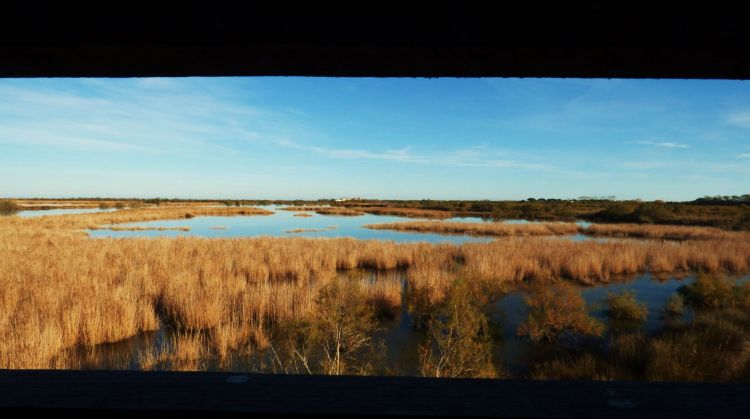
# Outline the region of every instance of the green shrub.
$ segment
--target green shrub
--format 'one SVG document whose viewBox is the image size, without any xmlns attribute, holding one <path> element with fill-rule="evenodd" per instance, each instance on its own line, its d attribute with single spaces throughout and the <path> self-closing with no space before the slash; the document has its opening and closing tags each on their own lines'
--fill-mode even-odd
<svg viewBox="0 0 750 419">
<path fill-rule="evenodd" d="M 698 308 L 718 309 L 730 306 L 733 302 L 734 293 L 732 284 L 726 279 L 714 276 L 699 274 L 695 282 L 682 287 L 678 290 L 683 296 L 689 305 Z"/>
<path fill-rule="evenodd" d="M 489 378 L 497 376 L 492 360 L 492 343 L 488 316 L 484 312 L 485 303 L 475 283 L 460 279 L 454 283 L 445 302 L 441 304 L 435 315 L 426 322 L 427 338 L 420 348 L 420 369 L 423 376 L 448 377 Z"/>
<path fill-rule="evenodd" d="M 610 318 L 620 320 L 645 321 L 648 315 L 648 310 L 645 304 L 639 303 L 636 299 L 634 292 L 630 291 L 625 291 L 620 294 L 608 293 L 606 300 L 607 314 Z"/>
<path fill-rule="evenodd" d="M 605 328 L 599 321 L 589 315 L 589 310 L 579 292 L 563 281 L 555 285 L 549 284 L 542 284 L 530 288 L 524 299 L 530 310 L 527 319 L 519 325 L 516 333 L 520 336 L 525 336 L 534 341 L 544 340 L 549 341 L 555 341 L 561 333 L 566 331 L 586 335 L 600 336 Z"/>
<path fill-rule="evenodd" d="M 664 311 L 668 316 L 678 317 L 683 315 L 685 311 L 685 305 L 683 296 L 678 293 L 674 293 L 668 300 L 665 306 Z"/>
<path fill-rule="evenodd" d="M 11 215 L 20 210 L 20 208 L 15 202 L 8 200 L 0 200 L 0 215 Z"/>
</svg>

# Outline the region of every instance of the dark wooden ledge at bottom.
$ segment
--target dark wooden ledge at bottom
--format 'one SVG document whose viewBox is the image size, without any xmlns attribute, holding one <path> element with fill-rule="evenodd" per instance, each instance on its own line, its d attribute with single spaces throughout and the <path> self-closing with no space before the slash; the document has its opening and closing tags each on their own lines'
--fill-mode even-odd
<svg viewBox="0 0 750 419">
<path fill-rule="evenodd" d="M 254 414 L 289 416 L 433 416 L 522 417 L 638 417 L 643 418 L 750 417 L 750 385 L 707 383 L 581 382 L 500 380 L 442 379 L 407 377 L 350 377 L 216 373 L 97 371 L 0 370 L 0 417 L 5 412 L 32 412 L 42 410 L 70 410 L 78 417 L 87 414 L 185 413 L 210 417 Z"/>
</svg>

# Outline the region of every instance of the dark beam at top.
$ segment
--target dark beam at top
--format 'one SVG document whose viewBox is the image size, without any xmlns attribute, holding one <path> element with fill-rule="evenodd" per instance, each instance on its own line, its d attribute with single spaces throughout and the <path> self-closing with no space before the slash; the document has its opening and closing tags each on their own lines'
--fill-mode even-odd
<svg viewBox="0 0 750 419">
<path fill-rule="evenodd" d="M 0 16 L 0 77 L 137 76 L 303 75 L 308 76 L 441 76 L 689 78 L 750 79 L 750 29 L 744 11 L 712 4 L 671 6 L 658 3 L 560 2 L 549 4 L 543 2 L 505 3 L 456 2 L 448 6 L 408 6 L 375 2 L 356 2 L 358 8 L 316 4 L 304 6 L 269 7 L 252 3 L 184 2 L 169 6 L 158 3 L 106 2 L 96 8 L 72 7 L 66 2 L 26 2 L 3 6 Z"/>
</svg>

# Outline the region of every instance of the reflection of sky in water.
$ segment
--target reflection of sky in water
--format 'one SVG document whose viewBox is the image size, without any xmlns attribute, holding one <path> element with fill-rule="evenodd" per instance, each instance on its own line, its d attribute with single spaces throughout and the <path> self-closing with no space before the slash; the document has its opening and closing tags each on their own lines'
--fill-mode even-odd
<svg viewBox="0 0 750 419">
<path fill-rule="evenodd" d="M 297 217 L 295 212 L 279 210 L 273 206 L 264 207 L 275 211 L 274 215 L 262 216 L 203 216 L 190 219 L 164 220 L 123 224 L 117 224 L 121 226 L 161 227 L 190 227 L 190 231 L 121 231 L 99 230 L 89 232 L 92 237 L 120 237 L 165 236 L 169 237 L 186 236 L 222 237 L 272 236 L 295 237 L 351 237 L 359 239 L 368 239 L 391 240 L 402 242 L 443 242 L 460 243 L 468 241 L 489 241 L 493 238 L 456 235 L 458 236 L 427 233 L 419 233 L 369 229 L 361 226 L 368 224 L 415 221 L 411 218 L 392 216 L 384 216 L 367 214 L 360 216 L 329 216 L 308 212 L 312 217 Z M 294 229 L 324 230 L 292 233 L 286 231 Z"/>
</svg>

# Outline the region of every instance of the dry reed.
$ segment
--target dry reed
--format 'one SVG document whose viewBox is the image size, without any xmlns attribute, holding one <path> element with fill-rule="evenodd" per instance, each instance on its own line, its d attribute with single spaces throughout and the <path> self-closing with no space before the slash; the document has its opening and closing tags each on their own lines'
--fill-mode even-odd
<svg viewBox="0 0 750 419">
<path fill-rule="evenodd" d="M 345 207 L 323 206 L 291 206 L 289 207 L 280 208 L 281 210 L 290 211 L 312 211 L 318 214 L 323 215 L 350 216 L 360 216 L 366 214 L 363 212 L 358 210 L 350 209 Z M 295 214 L 295 216 L 308 216 L 310 215 L 305 215 Z"/>
<path fill-rule="evenodd" d="M 134 226 L 100 226 L 95 229 L 104 229 L 114 231 L 190 231 L 190 227 L 185 226 L 177 227 L 156 227 Z"/>
<path fill-rule="evenodd" d="M 332 230 L 338 228 L 337 226 L 329 226 L 325 228 L 311 229 L 300 228 L 292 229 L 285 230 L 285 233 L 295 233 L 316 232 L 323 232 Z"/>
<path fill-rule="evenodd" d="M 567 235 L 579 232 L 579 226 L 574 223 L 542 223 L 512 224 L 496 222 L 478 223 L 451 222 L 439 221 L 418 221 L 416 222 L 403 222 L 365 225 L 366 228 L 375 229 L 422 232 L 422 233 L 433 232 L 445 234 L 461 234 L 491 236 L 523 236 L 546 235 Z"/>
<path fill-rule="evenodd" d="M 449 211 L 425 209 L 410 208 L 378 206 L 373 206 L 369 207 L 351 207 L 352 209 L 375 215 L 392 215 L 413 218 L 426 218 L 443 219 L 452 217 L 453 213 Z"/>
<path fill-rule="evenodd" d="M 746 232 L 733 232 L 710 227 L 664 225 L 633 224 L 593 224 L 581 231 L 585 234 L 595 236 L 621 237 L 651 239 L 674 240 L 707 240 L 711 239 L 720 240 L 750 240 L 750 233 Z"/>
</svg>

